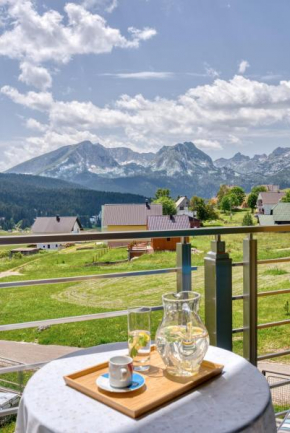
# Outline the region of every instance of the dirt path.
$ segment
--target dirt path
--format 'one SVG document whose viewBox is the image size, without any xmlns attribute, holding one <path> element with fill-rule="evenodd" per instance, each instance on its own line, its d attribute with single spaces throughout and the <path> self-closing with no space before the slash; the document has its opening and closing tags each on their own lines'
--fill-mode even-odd
<svg viewBox="0 0 290 433">
<path fill-rule="evenodd" d="M 11 270 L 7 270 L 9 271 L 0 272 L 0 279 L 3 278 L 11 276 L 24 275 L 20 273 L 21 272 Z"/>
</svg>

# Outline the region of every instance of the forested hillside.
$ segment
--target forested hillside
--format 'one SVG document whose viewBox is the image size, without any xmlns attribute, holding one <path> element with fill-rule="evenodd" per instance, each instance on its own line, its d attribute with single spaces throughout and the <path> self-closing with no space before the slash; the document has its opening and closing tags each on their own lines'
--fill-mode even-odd
<svg viewBox="0 0 290 433">
<path fill-rule="evenodd" d="M 14 174 L 0 174 L 0 226 L 5 230 L 13 228 L 15 223 L 20 223 L 21 228 L 30 227 L 33 221 L 36 216 L 52 216 L 58 214 L 63 216 L 70 215 L 78 215 L 85 226 L 89 225 L 89 217 L 99 213 L 103 204 L 110 203 L 140 203 L 144 202 L 145 198 L 139 195 L 95 191 L 77 186 L 68 182 L 44 177 Z"/>
</svg>

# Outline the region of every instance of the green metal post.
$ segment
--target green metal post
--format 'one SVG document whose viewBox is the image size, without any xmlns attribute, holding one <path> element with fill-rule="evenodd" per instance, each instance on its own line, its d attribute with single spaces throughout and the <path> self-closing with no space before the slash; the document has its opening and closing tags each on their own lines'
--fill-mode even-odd
<svg viewBox="0 0 290 433">
<path fill-rule="evenodd" d="M 254 365 L 257 365 L 257 240 L 253 239 L 252 233 L 243 242 L 243 260 L 244 264 L 243 269 L 243 288 L 244 292 L 243 315 L 244 320 L 243 347 L 243 353 L 245 358 Z"/>
<path fill-rule="evenodd" d="M 191 286 L 191 244 L 186 243 L 183 237 L 183 242 L 176 245 L 177 261 L 177 292 L 184 291 L 191 291 L 192 287 Z"/>
<path fill-rule="evenodd" d="M 211 242 L 211 250 L 204 259 L 205 303 L 205 323 L 209 334 L 210 344 L 228 350 L 232 350 L 232 260 L 229 255 L 225 250 L 225 242 L 220 240 L 220 236 L 216 236 L 215 240 Z"/>
</svg>

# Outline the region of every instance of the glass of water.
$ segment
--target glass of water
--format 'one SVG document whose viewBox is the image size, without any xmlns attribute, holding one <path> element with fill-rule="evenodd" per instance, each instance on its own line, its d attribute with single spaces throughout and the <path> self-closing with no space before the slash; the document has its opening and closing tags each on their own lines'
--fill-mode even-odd
<svg viewBox="0 0 290 433">
<path fill-rule="evenodd" d="M 139 371 L 144 371 L 149 369 L 150 358 L 151 342 L 151 326 L 150 322 L 151 316 L 151 307 L 139 307 L 137 308 L 133 308 L 128 310 L 128 338 L 129 354 L 133 359 L 134 366 L 134 370 Z"/>
</svg>

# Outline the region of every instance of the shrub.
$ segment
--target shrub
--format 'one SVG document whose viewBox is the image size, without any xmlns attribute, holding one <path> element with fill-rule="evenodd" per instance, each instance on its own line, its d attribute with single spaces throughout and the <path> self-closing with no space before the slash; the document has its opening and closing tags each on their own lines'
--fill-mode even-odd
<svg viewBox="0 0 290 433">
<path fill-rule="evenodd" d="M 244 217 L 242 221 L 242 225 L 245 226 L 253 226 L 254 224 L 253 218 L 252 217 L 250 213 L 248 212 L 247 212 Z"/>
</svg>

